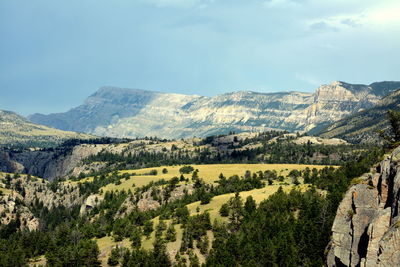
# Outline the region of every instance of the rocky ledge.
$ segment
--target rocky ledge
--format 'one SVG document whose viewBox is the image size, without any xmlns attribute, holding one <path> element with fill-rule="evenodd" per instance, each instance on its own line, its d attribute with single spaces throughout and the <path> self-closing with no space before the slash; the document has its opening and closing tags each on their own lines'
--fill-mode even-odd
<svg viewBox="0 0 400 267">
<path fill-rule="evenodd" d="M 327 256 L 327 266 L 400 266 L 400 218 L 399 214 L 400 194 L 400 146 L 389 155 L 375 168 L 369 173 L 357 179 L 353 180 L 353 184 L 347 192 L 338 209 L 332 229 L 332 240 L 328 247 Z"/>
</svg>

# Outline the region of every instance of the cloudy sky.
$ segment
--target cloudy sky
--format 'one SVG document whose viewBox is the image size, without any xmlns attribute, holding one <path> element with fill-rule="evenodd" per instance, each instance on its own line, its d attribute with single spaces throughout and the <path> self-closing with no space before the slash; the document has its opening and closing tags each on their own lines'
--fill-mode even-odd
<svg viewBox="0 0 400 267">
<path fill-rule="evenodd" d="M 286 90 L 313 91 L 321 84 L 339 80 L 355 83 L 368 83 L 385 80 L 400 80 L 400 1 L 394 0 L 179 0 L 0 0 L 0 109 L 13 110 L 25 115 L 37 112 L 47 113 L 64 111 L 79 104 L 88 96 L 104 85 L 190 94 L 214 95 L 230 91 L 245 90 L 268 92 Z"/>
</svg>

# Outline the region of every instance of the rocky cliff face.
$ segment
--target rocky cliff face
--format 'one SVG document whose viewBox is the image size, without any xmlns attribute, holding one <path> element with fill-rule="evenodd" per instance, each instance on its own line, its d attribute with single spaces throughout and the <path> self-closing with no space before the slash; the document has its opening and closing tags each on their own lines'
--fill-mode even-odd
<svg viewBox="0 0 400 267">
<path fill-rule="evenodd" d="M 68 208 L 74 205 L 81 205 L 84 201 L 84 196 L 80 195 L 79 187 L 75 184 L 69 183 L 64 183 L 60 184 L 57 190 L 52 189 L 48 181 L 38 178 L 25 175 L 13 175 L 0 173 L 0 224 L 7 225 L 13 221 L 18 220 L 20 224 L 19 228 L 22 230 L 27 229 L 31 231 L 38 230 L 40 225 L 39 219 L 35 217 L 31 208 L 39 203 L 44 207 L 51 209 L 60 206 L 66 207 Z"/>
<path fill-rule="evenodd" d="M 212 97 L 193 96 L 108 87 L 104 87 L 88 98 L 84 104 L 65 113 L 52 114 L 48 115 L 35 114 L 29 117 L 31 121 L 65 130 L 70 130 L 104 136 L 127 137 L 157 136 L 167 138 L 183 138 L 196 136 L 200 137 L 209 135 L 225 133 L 232 130 L 237 132 L 250 131 L 262 131 L 270 129 L 281 129 L 290 131 L 307 130 L 331 123 L 357 111 L 373 106 L 381 98 L 395 89 L 400 88 L 400 82 L 385 82 L 368 85 L 354 85 L 341 82 L 335 82 L 329 85 L 323 85 L 313 94 L 309 93 L 293 92 L 270 93 L 242 92 L 229 93 Z"/>
<path fill-rule="evenodd" d="M 400 218 L 399 214 L 400 208 L 400 146 L 390 155 L 378 165 L 376 169 L 369 173 L 354 181 L 355 184 L 348 190 L 338 209 L 337 214 L 332 229 L 333 234 L 327 257 L 327 266 L 400 266 Z"/>
<path fill-rule="evenodd" d="M 332 124 L 318 133 L 322 137 L 330 138 L 334 137 L 341 138 L 354 143 L 379 143 L 382 139 L 379 135 L 378 130 L 383 130 L 389 128 L 389 123 L 387 114 L 388 110 L 398 110 L 400 105 L 400 90 L 396 90 L 382 99 L 373 107 L 351 115 Z"/>
<path fill-rule="evenodd" d="M 93 166 L 85 166 L 82 161 L 82 160 L 91 155 L 99 153 L 101 150 L 106 149 L 107 151 L 111 151 L 113 147 L 112 145 L 98 145 L 83 144 L 72 147 L 70 150 L 62 147 L 54 150 L 42 150 L 32 151 L 26 150 L 18 152 L 7 150 L 0 150 L 0 171 L 14 173 L 25 173 L 51 180 L 69 175 L 77 176 L 80 172 L 91 171 L 87 168 L 93 168 L 95 170 L 105 166 L 93 164 Z"/>
<path fill-rule="evenodd" d="M 83 160 L 92 155 L 95 155 L 102 151 L 111 153 L 122 154 L 123 152 L 132 153 L 143 150 L 149 150 L 146 146 L 151 141 L 147 140 L 138 140 L 127 143 L 112 144 L 82 144 L 71 146 L 60 146 L 53 149 L 39 150 L 13 150 L 0 148 L 0 172 L 15 173 L 24 173 L 44 178 L 51 181 L 57 178 L 64 178 L 70 176 L 77 176 L 81 173 L 88 173 L 92 171 L 97 171 L 102 168 L 106 167 L 106 163 L 97 162 L 86 164 Z M 160 146 L 150 150 L 153 152 L 160 152 L 164 148 Z"/>
</svg>

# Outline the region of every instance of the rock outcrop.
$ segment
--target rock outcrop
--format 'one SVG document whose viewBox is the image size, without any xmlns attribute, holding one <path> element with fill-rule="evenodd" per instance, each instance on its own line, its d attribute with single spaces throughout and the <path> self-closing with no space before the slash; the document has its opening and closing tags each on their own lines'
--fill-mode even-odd
<svg viewBox="0 0 400 267">
<path fill-rule="evenodd" d="M 16 193 L 11 194 L 0 195 L 0 225 L 7 225 L 14 221 L 18 220 L 20 230 L 25 230 L 34 231 L 39 229 L 39 220 L 32 213 L 22 202 L 22 197 Z"/>
<path fill-rule="evenodd" d="M 13 175 L 0 173 L 0 188 L 5 188 L 11 192 L 11 195 L 18 195 L 23 203 L 29 206 L 36 204 L 35 201 L 39 200 L 42 206 L 51 209 L 58 206 L 70 207 L 74 205 L 80 205 L 84 200 L 84 196 L 81 196 L 77 184 L 69 183 L 67 182 L 59 184 L 56 190 L 51 187 L 51 183 L 49 181 L 39 178 L 26 175 Z M 6 187 L 8 176 L 9 182 Z"/>
<path fill-rule="evenodd" d="M 82 144 L 72 147 L 59 147 L 55 149 L 30 151 L 31 150 L 16 151 L 3 149 L 0 149 L 0 171 L 11 173 L 25 173 L 51 180 L 68 176 L 77 176 L 81 173 L 88 173 L 93 170 L 94 171 L 104 167 L 104 164 L 98 163 L 89 164 L 84 164 L 83 160 L 89 156 L 96 154 L 103 150 L 107 151 L 120 152 L 114 145 L 90 144 Z"/>
<path fill-rule="evenodd" d="M 373 107 L 351 115 L 332 124 L 316 133 L 323 137 L 330 138 L 336 137 L 344 139 L 353 143 L 379 143 L 382 139 L 379 135 L 378 130 L 386 129 L 390 127 L 387 112 L 389 110 L 398 110 L 400 105 L 400 90 L 396 90 L 382 99 Z"/>
<path fill-rule="evenodd" d="M 103 201 L 104 197 L 102 195 L 96 194 L 94 194 L 87 197 L 84 202 L 81 206 L 80 211 L 80 215 L 84 215 L 89 211 L 98 205 Z"/>
<path fill-rule="evenodd" d="M 292 131 L 301 131 L 320 128 L 362 109 L 370 108 L 377 103 L 380 99 L 394 90 L 400 88 L 400 82 L 384 82 L 367 85 L 355 85 L 342 82 L 335 82 L 331 84 L 319 87 L 315 93 L 288 92 L 270 93 L 261 93 L 245 91 L 224 94 L 212 97 L 207 97 L 192 95 L 171 94 L 133 89 L 124 89 L 112 87 L 103 87 L 87 99 L 84 104 L 65 113 L 52 114 L 48 115 L 36 114 L 29 117 L 31 121 L 65 130 L 84 132 L 102 136 L 129 137 L 158 136 L 164 138 L 184 138 L 196 136 L 201 137 L 219 134 L 225 134 L 230 131 L 242 132 L 247 131 L 263 131 L 271 129 L 278 129 Z"/>
<path fill-rule="evenodd" d="M 388 156 L 371 172 L 353 181 L 354 185 L 348 190 L 338 209 L 337 213 L 332 229 L 333 234 L 331 242 L 328 247 L 327 262 L 327 266 L 400 266 L 400 218 L 399 214 L 400 208 L 400 146 L 392 154 Z"/>
<path fill-rule="evenodd" d="M 68 183 L 61 183 L 57 189 L 51 187 L 51 185 L 48 181 L 38 178 L 25 175 L 13 175 L 0 173 L 0 224 L 7 225 L 14 221 L 21 230 L 27 229 L 31 231 L 39 230 L 40 222 L 38 218 L 36 218 L 32 211 L 32 207 L 36 208 L 41 207 L 46 208 L 50 210 L 57 207 L 62 206 L 68 208 L 75 205 L 79 205 L 84 202 L 84 196 L 80 195 L 79 189 L 76 185 Z"/>
</svg>

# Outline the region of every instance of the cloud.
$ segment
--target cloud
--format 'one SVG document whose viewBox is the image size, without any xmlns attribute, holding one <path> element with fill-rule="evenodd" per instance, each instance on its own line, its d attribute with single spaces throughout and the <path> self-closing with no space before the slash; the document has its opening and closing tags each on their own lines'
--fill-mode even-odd
<svg viewBox="0 0 400 267">
<path fill-rule="evenodd" d="M 142 2 L 148 3 L 153 5 L 159 8 L 169 7 L 178 8 L 191 8 L 195 7 L 200 8 L 204 8 L 208 6 L 208 4 L 214 2 L 213 0 L 142 0 Z"/>
<path fill-rule="evenodd" d="M 342 20 L 341 23 L 345 25 L 347 25 L 351 27 L 354 27 L 361 26 L 361 23 L 356 20 L 352 18 L 346 18 Z"/>
<path fill-rule="evenodd" d="M 319 22 L 312 23 L 310 26 L 310 29 L 316 31 L 322 32 L 331 31 L 337 31 L 338 29 L 338 28 L 334 26 L 327 22 L 323 21 L 319 21 Z"/>
<path fill-rule="evenodd" d="M 296 1 L 290 0 L 289 0 L 267 0 L 262 4 L 267 8 L 286 8 L 297 7 L 301 5 Z"/>
<path fill-rule="evenodd" d="M 396 26 L 400 25 L 400 4 L 397 0 L 396 2 L 388 1 L 391 3 L 387 4 L 380 4 L 366 10 L 364 14 L 364 18 L 363 18 L 366 23 L 368 23 L 376 25 L 396 25 Z"/>
<path fill-rule="evenodd" d="M 349 12 L 351 8 L 345 9 L 341 12 L 338 11 L 330 15 L 308 19 L 306 24 L 308 24 L 310 29 L 319 31 L 328 30 L 343 30 L 360 27 L 365 27 L 370 29 L 382 26 L 387 27 L 400 27 L 400 2 L 396 1 L 378 1 L 374 3 L 362 6 L 357 10 L 353 11 L 354 13 Z"/>
<path fill-rule="evenodd" d="M 39 109 L 27 111 L 33 101 L 40 103 L 57 88 L 60 95 L 73 96 L 79 101 L 83 99 L 97 87 L 106 84 L 126 87 L 149 88 L 162 91 L 211 95 L 237 89 L 258 90 L 262 88 L 280 89 L 313 90 L 320 84 L 336 80 L 361 83 L 368 83 L 380 80 L 398 80 L 400 36 L 400 0 L 239 0 L 90 0 L 86 1 L 74 0 L 62 2 L 50 0 L 27 1 L 23 0 L 0 1 L 0 35 L 3 39 L 0 43 L 0 90 L 15 90 L 14 98 L 2 103 L 4 108 L 13 109 L 12 103 L 19 103 L 26 108 L 25 113 L 45 111 Z M 44 93 L 38 97 L 22 97 L 36 90 Z M 56 101 L 48 101 L 54 111 L 60 111 Z M 76 88 L 71 95 L 68 88 Z"/>
</svg>

